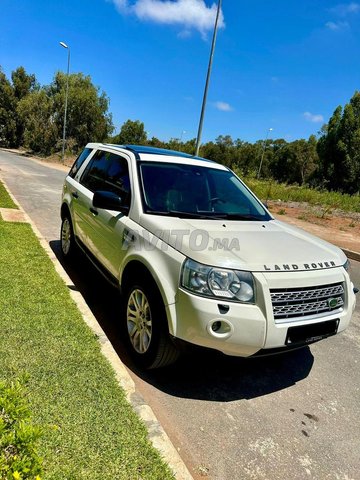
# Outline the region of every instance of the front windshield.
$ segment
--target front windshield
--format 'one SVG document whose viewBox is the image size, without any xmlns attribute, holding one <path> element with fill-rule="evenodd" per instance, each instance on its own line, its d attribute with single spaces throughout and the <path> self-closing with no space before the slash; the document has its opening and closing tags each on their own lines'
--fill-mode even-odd
<svg viewBox="0 0 360 480">
<path fill-rule="evenodd" d="M 245 220 L 270 220 L 271 218 L 262 205 L 247 189 L 232 172 L 209 167 L 181 164 L 174 164 L 159 162 L 141 162 L 140 167 L 145 213 L 163 215 L 192 218 L 223 218 Z"/>
</svg>

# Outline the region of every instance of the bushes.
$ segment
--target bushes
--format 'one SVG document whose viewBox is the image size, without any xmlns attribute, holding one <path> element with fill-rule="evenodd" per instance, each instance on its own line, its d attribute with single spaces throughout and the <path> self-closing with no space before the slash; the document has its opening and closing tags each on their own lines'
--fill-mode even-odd
<svg viewBox="0 0 360 480">
<path fill-rule="evenodd" d="M 27 479 L 36 480 L 40 480 L 40 475 L 42 471 L 42 461 L 37 454 L 36 445 L 38 439 L 42 433 L 41 428 L 32 424 L 27 400 L 24 390 L 23 382 L 17 380 L 11 383 L 0 382 L 0 480 L 23 480 Z"/>
</svg>

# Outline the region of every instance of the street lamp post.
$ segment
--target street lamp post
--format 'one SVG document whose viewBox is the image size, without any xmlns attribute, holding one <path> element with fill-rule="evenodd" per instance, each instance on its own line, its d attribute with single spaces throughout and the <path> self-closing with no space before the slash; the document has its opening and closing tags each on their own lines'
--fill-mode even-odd
<svg viewBox="0 0 360 480">
<path fill-rule="evenodd" d="M 217 34 L 219 17 L 220 15 L 222 0 L 218 0 L 218 5 L 215 23 L 212 42 L 210 57 L 208 67 L 206 80 L 204 92 L 201 112 L 196 143 L 195 155 L 198 157 L 201 140 L 203 124 L 204 116 L 206 105 L 209 84 L 212 66 Z"/>
<path fill-rule="evenodd" d="M 266 138 L 263 145 L 263 149 L 261 158 L 257 175 L 258 180 L 259 179 L 262 166 L 263 161 L 266 148 L 266 144 L 268 139 L 269 134 L 273 129 L 274 128 L 269 128 L 267 132 Z"/>
<path fill-rule="evenodd" d="M 182 142 L 183 136 L 183 135 L 187 133 L 185 130 L 182 130 L 180 138 L 180 144 Z"/>
<path fill-rule="evenodd" d="M 67 107 L 68 101 L 69 79 L 70 57 L 70 47 L 66 44 L 63 42 L 59 42 L 60 44 L 63 48 L 67 49 L 68 53 L 67 66 L 66 89 L 65 98 L 65 105 L 64 116 L 63 129 L 62 150 L 62 163 L 64 163 L 65 150 L 66 132 Z"/>
</svg>

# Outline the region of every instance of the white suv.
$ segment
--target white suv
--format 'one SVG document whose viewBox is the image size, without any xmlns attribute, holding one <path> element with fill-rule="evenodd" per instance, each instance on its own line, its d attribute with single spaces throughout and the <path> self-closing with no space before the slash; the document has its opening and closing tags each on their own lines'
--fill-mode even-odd
<svg viewBox="0 0 360 480">
<path fill-rule="evenodd" d="M 100 271 L 114 284 L 119 286 L 124 296 L 124 308 L 119 317 L 129 349 L 135 359 L 146 368 L 160 367 L 173 362 L 178 356 L 178 340 L 218 350 L 228 355 L 245 356 L 282 351 L 306 345 L 344 330 L 348 325 L 355 306 L 354 287 L 347 272 L 348 260 L 340 249 L 307 233 L 276 220 L 234 173 L 224 166 L 211 161 L 177 152 L 137 146 L 123 146 L 89 143 L 76 161 L 64 183 L 61 211 L 61 244 L 63 256 L 71 257 L 79 246 Z"/>
</svg>

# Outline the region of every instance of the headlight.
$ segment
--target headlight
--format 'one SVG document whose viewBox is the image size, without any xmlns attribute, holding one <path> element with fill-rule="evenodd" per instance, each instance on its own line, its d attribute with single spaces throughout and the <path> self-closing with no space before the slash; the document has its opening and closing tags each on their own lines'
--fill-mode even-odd
<svg viewBox="0 0 360 480">
<path fill-rule="evenodd" d="M 250 272 L 240 271 L 206 266 L 187 258 L 183 266 L 181 282 L 182 287 L 198 295 L 214 298 L 247 303 L 255 303 L 254 279 Z"/>
<path fill-rule="evenodd" d="M 346 271 L 349 271 L 350 267 L 350 260 L 349 262 L 348 258 L 343 266 Z"/>
</svg>

